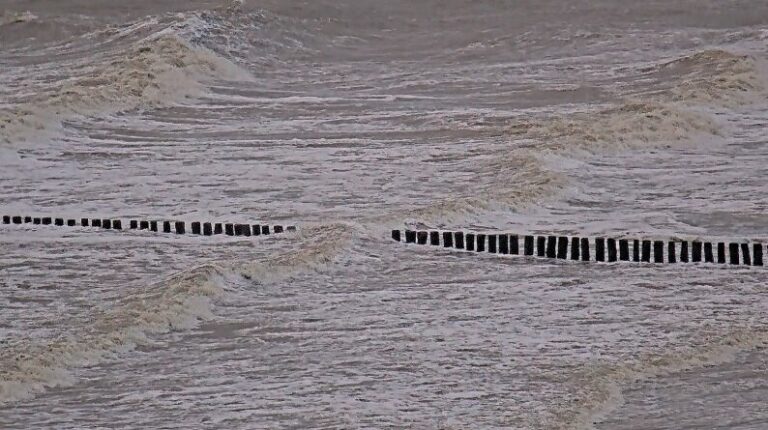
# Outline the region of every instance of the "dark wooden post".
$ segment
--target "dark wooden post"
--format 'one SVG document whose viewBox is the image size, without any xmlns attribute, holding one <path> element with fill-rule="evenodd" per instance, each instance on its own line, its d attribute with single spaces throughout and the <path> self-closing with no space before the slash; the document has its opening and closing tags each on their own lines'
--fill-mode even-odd
<svg viewBox="0 0 768 430">
<path fill-rule="evenodd" d="M 617 257 L 616 240 L 612 238 L 608 238 L 607 240 L 608 262 L 615 262 L 617 261 Z"/>
<path fill-rule="evenodd" d="M 595 249 L 596 261 L 600 262 L 605 261 L 605 239 L 600 237 L 596 238 L 595 239 Z"/>
<path fill-rule="evenodd" d="M 714 263 L 713 249 L 713 245 L 709 242 L 705 242 L 703 246 L 704 246 L 704 261 L 710 263 Z"/>
<path fill-rule="evenodd" d="M 560 259 L 567 259 L 568 247 L 569 243 L 568 242 L 568 237 L 562 236 L 558 238 L 558 242 L 557 244 L 558 248 L 557 253 L 557 258 Z"/>
<path fill-rule="evenodd" d="M 464 233 L 462 232 L 454 232 L 454 237 L 456 245 L 455 247 L 458 249 L 464 249 Z"/>
<path fill-rule="evenodd" d="M 629 243 L 627 239 L 620 239 L 619 242 L 619 257 L 621 261 L 629 261 L 630 259 L 629 248 Z"/>
<path fill-rule="evenodd" d="M 451 232 L 444 232 L 442 233 L 443 239 L 443 246 L 446 248 L 452 248 L 453 246 L 453 233 Z"/>
</svg>

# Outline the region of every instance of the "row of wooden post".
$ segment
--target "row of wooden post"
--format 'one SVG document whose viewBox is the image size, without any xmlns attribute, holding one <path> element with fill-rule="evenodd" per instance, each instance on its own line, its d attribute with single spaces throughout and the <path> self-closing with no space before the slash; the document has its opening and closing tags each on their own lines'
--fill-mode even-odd
<svg viewBox="0 0 768 430">
<path fill-rule="evenodd" d="M 595 238 L 561 236 L 523 235 L 500 233 L 479 233 L 456 231 L 415 230 L 392 230 L 392 237 L 395 241 L 425 245 L 439 246 L 470 251 L 529 256 L 578 261 L 661 263 L 695 263 L 700 262 L 739 265 L 763 266 L 763 250 L 764 244 L 743 242 L 670 241 L 641 239 L 620 239 L 599 237 Z"/>
<path fill-rule="evenodd" d="M 187 224 L 189 224 L 191 234 L 208 236 L 224 234 L 230 236 L 255 236 L 297 231 L 295 226 L 248 224 L 218 223 L 210 223 L 175 221 L 130 220 L 127 226 L 128 229 L 141 230 L 146 230 L 157 232 L 183 234 L 187 233 Z M 123 230 L 123 220 L 115 219 L 100 219 L 92 218 L 70 219 L 47 217 L 15 216 L 3 215 L 2 220 L 3 224 L 25 224 L 42 225 L 94 227 L 105 229 Z"/>
</svg>

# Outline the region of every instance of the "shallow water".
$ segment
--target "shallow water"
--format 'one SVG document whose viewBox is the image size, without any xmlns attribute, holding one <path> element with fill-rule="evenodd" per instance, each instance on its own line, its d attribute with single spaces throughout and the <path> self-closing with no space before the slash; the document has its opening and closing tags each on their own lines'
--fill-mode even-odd
<svg viewBox="0 0 768 430">
<path fill-rule="evenodd" d="M 0 224 L 0 425 L 4 428 L 600 428 L 761 428 L 765 421 L 759 399 L 766 338 L 764 268 L 702 265 L 601 265 L 462 253 L 391 243 L 388 230 L 406 226 L 595 235 L 765 240 L 764 162 L 768 146 L 765 68 L 768 10 L 762 2 L 646 2 L 639 4 L 552 1 L 513 5 L 453 0 L 446 2 L 196 2 L 12 2 L 0 7 L 0 204 L 3 213 L 73 217 L 87 216 L 297 224 L 300 233 L 268 238 L 197 237 Z"/>
</svg>

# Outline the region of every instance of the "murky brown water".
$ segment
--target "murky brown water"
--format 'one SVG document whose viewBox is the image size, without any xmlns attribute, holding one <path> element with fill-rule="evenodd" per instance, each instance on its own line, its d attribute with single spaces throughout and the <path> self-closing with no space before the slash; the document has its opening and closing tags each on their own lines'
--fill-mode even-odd
<svg viewBox="0 0 768 430">
<path fill-rule="evenodd" d="M 155 236 L 143 233 L 0 224 L 0 428 L 412 428 L 629 429 L 714 427 L 745 430 L 765 428 L 763 348 L 767 336 L 765 270 L 748 267 L 597 265 L 475 255 L 405 246 L 387 240 L 389 229 L 410 226 L 659 237 L 765 239 L 766 73 L 768 5 L 763 2 L 473 1 L 247 1 L 4 1 L 0 12 L 0 212 L 14 214 L 294 223 L 300 234 L 254 239 Z"/>
</svg>

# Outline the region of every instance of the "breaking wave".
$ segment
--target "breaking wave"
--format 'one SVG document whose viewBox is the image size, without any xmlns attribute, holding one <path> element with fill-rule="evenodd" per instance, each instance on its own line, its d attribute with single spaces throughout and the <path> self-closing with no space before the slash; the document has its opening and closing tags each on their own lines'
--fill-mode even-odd
<svg viewBox="0 0 768 430">
<path fill-rule="evenodd" d="M 53 89 L 44 92 L 14 107 L 0 110 L 0 137 L 6 141 L 28 137 L 34 133 L 54 128 L 75 115 L 102 115 L 131 109 L 161 106 L 204 94 L 203 81 L 213 79 L 248 79 L 247 74 L 233 63 L 204 48 L 196 47 L 174 35 L 162 33 L 132 45 L 124 52 L 101 63 L 84 67 L 78 71 L 80 75 L 54 85 Z"/>
<path fill-rule="evenodd" d="M 52 58 L 49 63 L 26 66 L 22 63 L 4 72 L 11 83 L 7 89 L 7 103 L 0 107 L 0 140 L 10 142 L 40 135 L 50 135 L 67 120 L 77 116 L 102 116 L 129 110 L 167 106 L 207 94 L 206 84 L 217 80 L 254 81 L 254 76 L 236 63 L 237 57 L 230 45 L 237 38 L 229 37 L 222 41 L 222 36 L 238 33 L 238 26 L 252 28 L 264 20 L 261 15 L 240 13 L 242 2 L 232 1 L 222 8 L 210 11 L 146 18 L 117 28 L 109 26 L 30 54 L 30 58 Z M 29 13 L 4 13 L 0 18 L 0 25 L 31 21 L 38 18 Z"/>
<path fill-rule="evenodd" d="M 563 408 L 543 421 L 546 428 L 568 430 L 594 430 L 594 425 L 622 406 L 624 401 L 622 393 L 622 388 L 640 381 L 669 376 L 683 371 L 731 363 L 737 359 L 737 354 L 768 347 L 768 331 L 761 329 L 735 328 L 724 334 L 703 335 L 693 341 L 694 346 L 683 347 L 665 354 L 646 355 L 632 361 L 614 365 L 598 365 L 585 369 L 571 379 L 574 387 L 580 387 L 574 395 L 572 405 Z"/>
<path fill-rule="evenodd" d="M 291 244 L 283 242 L 290 250 L 268 256 L 261 260 L 232 265 L 207 265 L 179 274 L 150 286 L 134 291 L 116 303 L 113 308 L 101 314 L 93 316 L 91 324 L 81 333 L 67 333 L 46 343 L 12 342 L 0 351 L 0 404 L 32 398 L 52 387 L 73 385 L 76 381 L 71 372 L 73 368 L 104 362 L 118 354 L 128 353 L 139 345 L 151 345 L 151 336 L 174 331 L 191 330 L 201 322 L 213 318 L 216 304 L 230 294 L 234 294 L 238 284 L 237 278 L 251 280 L 250 286 L 275 282 L 303 271 L 316 270 L 332 262 L 338 254 L 349 248 L 355 228 L 345 225 L 325 225 L 310 228 L 299 234 L 297 240 Z"/>
<path fill-rule="evenodd" d="M 51 387 L 72 385 L 75 381 L 70 372 L 71 368 L 100 362 L 115 354 L 128 351 L 147 342 L 147 335 L 164 333 L 168 331 L 194 327 L 198 320 L 211 318 L 211 301 L 222 294 L 223 288 L 220 279 L 226 275 L 221 267 L 205 266 L 132 293 L 110 311 L 95 318 L 85 333 L 76 335 L 71 333 L 44 344 L 11 344 L 0 353 L 0 404 L 31 398 Z"/>
<path fill-rule="evenodd" d="M 701 104 L 716 104 L 730 106 L 753 102 L 759 94 L 764 93 L 766 89 L 765 66 L 752 56 L 738 55 L 724 50 L 715 49 L 703 51 L 662 64 L 656 68 L 659 74 L 671 74 L 677 77 L 677 82 L 675 86 L 662 95 L 674 101 Z"/>
<path fill-rule="evenodd" d="M 759 63 L 752 57 L 733 54 L 722 50 L 708 50 L 656 65 L 647 70 L 664 77 L 665 81 L 672 86 L 644 97 L 592 110 L 545 117 L 533 117 L 514 121 L 501 127 L 501 134 L 510 140 L 510 148 L 489 154 L 489 160 L 481 164 L 485 178 L 492 178 L 473 191 L 472 195 L 438 200 L 403 215 L 414 221 L 451 222 L 496 206 L 506 206 L 518 209 L 556 195 L 569 182 L 554 169 L 549 168 L 541 157 L 545 154 L 572 156 L 583 152 L 588 154 L 686 144 L 696 139 L 716 139 L 723 136 L 723 125 L 702 109 L 694 109 L 691 105 L 721 104 L 727 106 L 752 100 L 765 90 Z M 478 127 L 498 129 L 497 123 Z M 477 129 L 476 125 L 466 124 L 466 128 Z"/>
<path fill-rule="evenodd" d="M 15 24 L 25 23 L 34 21 L 38 19 L 37 16 L 28 11 L 22 12 L 12 12 L 6 11 L 1 13 L 0 14 L 0 26 Z"/>
<path fill-rule="evenodd" d="M 707 50 L 655 65 L 643 70 L 652 73 L 667 88 L 660 90 L 652 91 L 646 96 L 594 111 L 580 112 L 548 118 L 524 120 L 512 123 L 505 129 L 505 133 L 514 140 L 531 140 L 535 142 L 535 148 L 547 151 L 582 150 L 587 152 L 639 148 L 683 142 L 702 136 L 720 136 L 722 125 L 701 110 L 691 109 L 692 105 L 715 105 L 728 106 L 755 101 L 767 88 L 762 64 L 753 57 L 735 54 L 722 50 Z"/>
<path fill-rule="evenodd" d="M 629 102 L 622 105 L 591 112 L 580 112 L 550 119 L 522 121 L 510 125 L 506 130 L 507 135 L 514 139 L 531 139 L 535 141 L 535 148 L 550 151 L 583 150 L 587 151 L 628 149 L 686 141 L 701 135 L 719 135 L 719 125 L 711 118 L 702 114 L 679 109 L 673 105 L 648 102 Z"/>
<path fill-rule="evenodd" d="M 405 213 L 401 212 L 384 217 L 383 221 L 394 221 L 404 217 L 412 222 L 440 222 L 448 223 L 463 220 L 468 216 L 496 208 L 520 209 L 556 196 L 568 185 L 568 179 L 544 159 L 547 155 L 566 156 L 577 156 L 581 153 L 589 154 L 690 143 L 694 138 L 716 138 L 722 135 L 722 126 L 708 115 L 683 109 L 672 103 L 662 104 L 650 102 L 628 102 L 619 106 L 546 118 L 520 120 L 502 127 L 501 134 L 511 142 L 507 147 L 489 149 L 473 167 L 483 173 L 471 191 L 471 195 L 440 199 Z"/>
<path fill-rule="evenodd" d="M 460 196 L 434 200 L 424 206 L 407 211 L 399 211 L 385 216 L 377 221 L 400 224 L 404 222 L 419 223 L 423 222 L 439 224 L 443 223 L 464 222 L 473 215 L 494 209 L 521 209 L 553 196 L 563 189 L 567 182 L 564 176 L 549 168 L 535 153 L 525 150 L 515 150 L 507 152 L 489 152 L 476 168 L 486 173 L 481 184 L 475 184 L 471 195 Z"/>
<path fill-rule="evenodd" d="M 355 237 L 362 232 L 353 225 L 345 224 L 327 224 L 301 228 L 300 239 L 291 250 L 273 255 L 262 261 L 252 261 L 239 266 L 237 272 L 248 278 L 254 278 L 264 281 L 273 282 L 295 273 L 299 270 L 318 270 L 327 264 L 331 263 L 336 256 L 350 249 L 351 244 Z"/>
<path fill-rule="evenodd" d="M 566 156 L 577 155 L 581 152 L 596 153 L 687 143 L 698 137 L 721 137 L 721 125 L 705 114 L 680 109 L 673 104 L 661 104 L 649 102 L 628 102 L 621 105 L 588 112 L 580 112 L 549 118 L 520 120 L 504 127 L 502 133 L 511 143 L 507 149 L 489 151 L 484 162 L 474 166 L 485 172 L 482 183 L 474 189 L 472 195 L 439 200 L 404 215 L 409 218 L 422 221 L 451 222 L 493 207 L 507 207 L 518 209 L 537 203 L 544 199 L 556 196 L 568 183 L 567 179 L 541 157 L 547 154 Z"/>
</svg>

